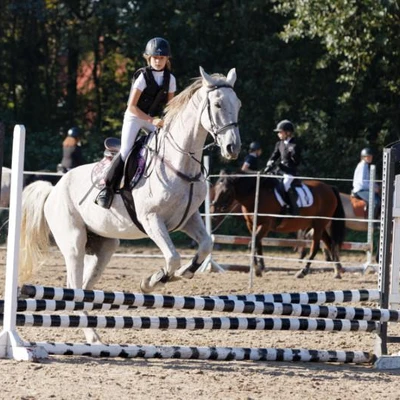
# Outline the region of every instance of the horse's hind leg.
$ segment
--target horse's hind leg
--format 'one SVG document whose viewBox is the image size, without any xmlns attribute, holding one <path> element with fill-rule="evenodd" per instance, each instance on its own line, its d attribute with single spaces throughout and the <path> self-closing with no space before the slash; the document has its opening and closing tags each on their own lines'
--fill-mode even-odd
<svg viewBox="0 0 400 400">
<path fill-rule="evenodd" d="M 119 240 L 115 239 L 112 239 L 89 235 L 86 250 L 86 254 L 84 260 L 83 289 L 92 289 L 99 279 L 106 266 L 109 262 L 112 256 L 119 244 Z M 87 343 L 101 343 L 100 338 L 94 328 L 83 328 Z M 89 315 L 84 310 L 83 315 Z"/>
<path fill-rule="evenodd" d="M 340 262 L 339 261 L 339 246 L 335 243 L 334 243 L 332 239 L 326 230 L 325 230 L 322 235 L 322 239 L 324 243 L 326 248 L 325 251 L 330 255 L 330 259 L 326 261 L 333 261 L 335 262 L 334 271 L 334 278 L 337 279 L 341 279 L 342 277 L 341 275 L 344 270 Z"/>
<path fill-rule="evenodd" d="M 195 273 L 202 264 L 205 259 L 212 251 L 213 245 L 210 235 L 206 231 L 204 224 L 199 213 L 197 212 L 191 216 L 185 225 L 181 230 L 187 234 L 191 238 L 195 240 L 198 244 L 198 250 L 191 262 L 181 267 L 175 274 L 176 276 L 183 277 L 189 279 L 193 277 Z"/>
<path fill-rule="evenodd" d="M 119 245 L 119 239 L 111 239 L 89 234 L 86 249 L 84 264 L 83 289 L 92 289 L 99 279 L 106 266 Z"/>
</svg>

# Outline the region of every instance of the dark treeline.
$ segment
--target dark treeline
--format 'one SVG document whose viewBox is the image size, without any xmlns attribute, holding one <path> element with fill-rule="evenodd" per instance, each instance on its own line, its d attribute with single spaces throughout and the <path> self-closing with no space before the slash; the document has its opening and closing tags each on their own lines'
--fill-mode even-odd
<svg viewBox="0 0 400 400">
<path fill-rule="evenodd" d="M 240 125 L 244 155 L 250 142 L 257 139 L 262 143 L 265 160 L 277 138 L 272 131 L 279 119 L 289 118 L 294 122 L 304 145 L 304 163 L 301 173 L 311 176 L 350 178 L 362 148 L 368 146 L 376 150 L 378 168 L 383 146 L 400 138 L 399 126 L 400 112 L 400 10 L 396 0 L 314 0 L 307 2 L 299 0 L 207 0 L 195 2 L 191 0 L 132 0 L 3 0 L 0 4 L 0 119 L 7 128 L 7 150 L 11 145 L 11 134 L 14 123 L 23 123 L 27 129 L 27 150 L 25 168 L 30 170 L 47 169 L 54 170 L 61 157 L 61 132 L 76 124 L 85 132 L 84 142 L 86 159 L 90 161 L 100 158 L 104 137 L 119 135 L 133 71 L 144 64 L 142 55 L 147 39 L 160 35 L 170 41 L 173 53 L 172 66 L 181 91 L 198 73 L 199 64 L 208 72 L 227 73 L 230 68 L 236 67 L 238 75 L 236 90 L 243 104 L 240 116 Z M 212 152 L 214 174 L 222 164 L 216 152 Z M 5 152 L 5 164 L 10 165 L 10 151 Z M 237 169 L 242 159 L 230 165 Z"/>
</svg>

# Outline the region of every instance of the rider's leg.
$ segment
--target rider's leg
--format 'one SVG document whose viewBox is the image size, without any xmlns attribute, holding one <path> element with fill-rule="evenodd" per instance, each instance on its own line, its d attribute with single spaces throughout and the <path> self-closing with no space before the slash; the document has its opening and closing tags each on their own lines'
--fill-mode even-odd
<svg viewBox="0 0 400 400">
<path fill-rule="evenodd" d="M 116 156 L 107 174 L 105 181 L 105 186 L 99 193 L 95 201 L 99 205 L 104 208 L 110 208 L 112 203 L 115 191 L 117 189 L 121 179 L 122 178 L 124 163 L 135 142 L 138 133 L 141 128 L 145 128 L 151 130 L 155 127 L 148 122 L 141 119 L 135 116 L 128 111 L 125 113 L 121 135 L 121 145 L 120 154 Z"/>
<path fill-rule="evenodd" d="M 283 183 L 286 191 L 289 202 L 290 213 L 293 215 L 298 215 L 300 214 L 299 209 L 297 205 L 297 191 L 292 187 L 292 183 L 294 179 L 294 177 L 290 175 L 285 174 L 283 179 Z"/>
<path fill-rule="evenodd" d="M 109 209 L 112 203 L 115 191 L 117 190 L 121 180 L 123 174 L 124 164 L 120 153 L 116 155 L 107 173 L 105 180 L 105 185 L 103 189 L 99 193 L 96 198 L 95 203 L 104 208 Z"/>
</svg>

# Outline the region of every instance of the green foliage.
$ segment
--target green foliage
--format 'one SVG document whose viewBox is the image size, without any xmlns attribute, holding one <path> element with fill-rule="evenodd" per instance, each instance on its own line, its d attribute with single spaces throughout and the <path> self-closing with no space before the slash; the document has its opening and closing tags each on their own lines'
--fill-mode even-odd
<svg viewBox="0 0 400 400">
<path fill-rule="evenodd" d="M 235 66 L 238 74 L 236 89 L 243 105 L 240 117 L 240 126 L 243 143 L 243 156 L 229 167 L 236 170 L 241 164 L 249 143 L 258 139 L 264 148 L 264 162 L 278 139 L 272 131 L 279 119 L 288 118 L 294 122 L 304 146 L 304 162 L 301 173 L 310 176 L 351 178 L 361 147 L 372 146 L 379 153 L 383 146 L 399 138 L 400 70 L 400 15 L 398 2 L 391 0 L 309 0 L 254 0 L 246 2 L 235 0 L 208 0 L 197 2 L 186 0 L 162 0 L 128 2 L 121 0 L 84 1 L 27 0 L 21 1 L 5 0 L 0 3 L 0 118 L 7 126 L 7 150 L 10 145 L 10 133 L 15 123 L 23 123 L 27 128 L 27 144 L 26 167 L 30 169 L 54 169 L 61 157 L 61 138 L 58 134 L 61 127 L 65 131 L 72 125 L 79 125 L 85 133 L 84 146 L 86 160 L 92 161 L 101 157 L 104 137 L 119 135 L 133 72 L 144 63 L 142 55 L 147 40 L 155 36 L 164 36 L 170 41 L 173 53 L 172 66 L 180 91 L 189 84 L 201 65 L 209 72 L 226 72 Z M 211 153 L 213 174 L 225 165 L 215 149 Z"/>
</svg>

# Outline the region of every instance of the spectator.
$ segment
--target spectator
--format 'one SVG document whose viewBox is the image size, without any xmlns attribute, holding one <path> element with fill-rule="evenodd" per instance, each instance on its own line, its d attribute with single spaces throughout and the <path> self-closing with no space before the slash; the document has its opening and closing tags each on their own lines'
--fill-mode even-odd
<svg viewBox="0 0 400 400">
<path fill-rule="evenodd" d="M 241 170 L 246 173 L 257 173 L 259 169 L 258 160 L 262 153 L 261 145 L 257 142 L 255 141 L 250 144 L 249 148 L 249 152 L 245 159 L 243 164 Z"/>
</svg>

